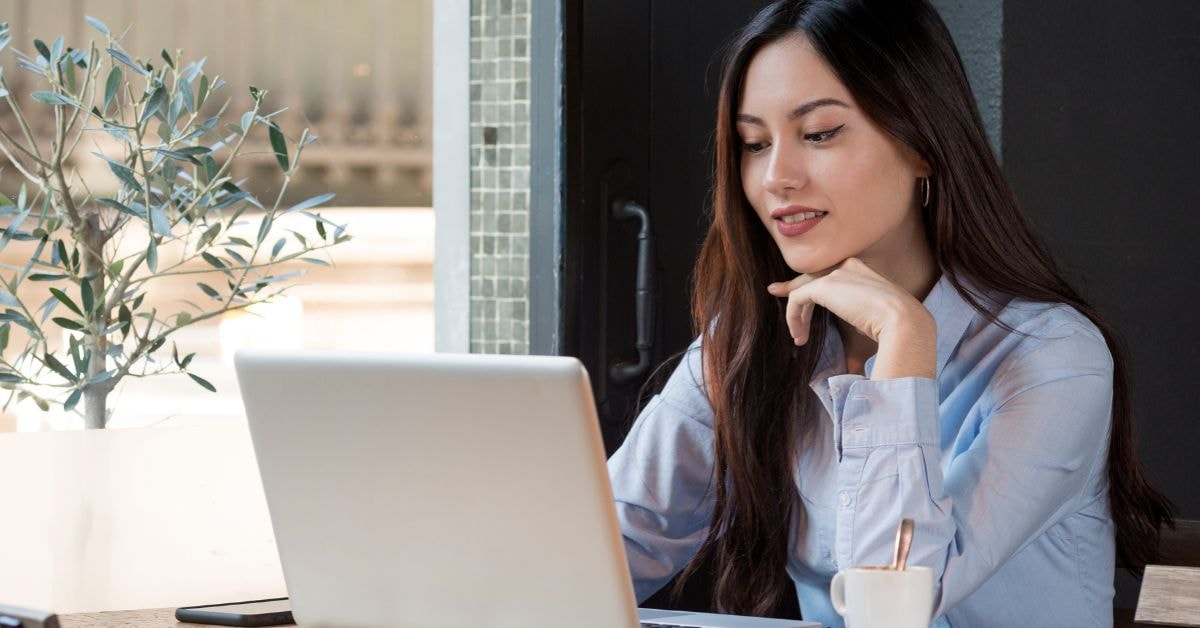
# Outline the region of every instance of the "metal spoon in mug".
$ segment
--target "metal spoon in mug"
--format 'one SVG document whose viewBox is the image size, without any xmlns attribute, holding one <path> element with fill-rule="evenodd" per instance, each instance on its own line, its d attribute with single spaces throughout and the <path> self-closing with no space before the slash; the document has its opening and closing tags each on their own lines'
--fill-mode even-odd
<svg viewBox="0 0 1200 628">
<path fill-rule="evenodd" d="M 892 568 L 898 571 L 905 570 L 912 539 L 914 524 L 913 519 L 909 518 L 903 518 L 898 528 L 895 544 L 894 558 Z"/>
</svg>

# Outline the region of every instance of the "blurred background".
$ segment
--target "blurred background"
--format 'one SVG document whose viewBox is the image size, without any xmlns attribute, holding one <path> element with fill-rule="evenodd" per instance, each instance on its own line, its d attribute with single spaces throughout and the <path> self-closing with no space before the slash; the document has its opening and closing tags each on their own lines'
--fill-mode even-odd
<svg viewBox="0 0 1200 628">
<path fill-rule="evenodd" d="M 235 119 L 253 106 L 247 85 L 267 90 L 263 111 L 287 110 L 276 119 L 285 133 L 295 139 L 305 127 L 319 139 L 305 149 L 300 170 L 283 199 L 285 205 L 330 191 L 337 195 L 321 214 L 347 227 L 354 239 L 331 250 L 333 268 L 296 265 L 307 272 L 281 300 L 248 312 L 238 312 L 184 329 L 175 338 L 182 352 L 198 352 L 190 370 L 214 383 L 218 393 L 207 392 L 181 374 L 127 380 L 110 396 L 110 428 L 244 421 L 231 359 L 240 346 L 411 351 L 433 351 L 433 275 L 434 219 L 431 204 L 432 166 L 432 0 L 333 0 L 166 2 L 151 0 L 0 0 L 0 21 L 9 21 L 13 40 L 3 55 L 4 75 L 13 94 L 28 94 L 38 78 L 16 67 L 11 49 L 34 55 L 33 37 L 49 42 L 62 34 L 68 47 L 86 47 L 93 39 L 103 48 L 103 36 L 84 21 L 87 15 L 103 21 L 131 55 L 160 62 L 162 49 L 185 64 L 204 58 L 204 71 L 227 82 L 205 104 L 202 115 L 213 115 L 225 104 Z M 283 178 L 263 134 L 236 163 L 232 176 L 261 199 L 274 199 Z M 13 403 L 0 416 L 0 432 L 78 428 L 82 419 L 53 408 L 45 413 L 31 403 Z M 103 148 L 105 134 L 92 132 L 74 154 L 85 180 L 118 183 L 91 151 Z M 153 299 L 182 299 L 193 282 L 181 277 L 177 288 L 166 281 L 151 287 Z M 14 198 L 23 177 L 7 166 L 0 173 L 0 191 Z M 16 264 L 26 253 L 18 245 L 0 252 L 0 264 Z M 38 138 L 52 132 L 52 116 L 30 120 Z M 11 109 L 0 105 L 0 126 L 12 128 Z M 24 107 L 29 115 L 52 113 L 51 107 Z"/>
</svg>

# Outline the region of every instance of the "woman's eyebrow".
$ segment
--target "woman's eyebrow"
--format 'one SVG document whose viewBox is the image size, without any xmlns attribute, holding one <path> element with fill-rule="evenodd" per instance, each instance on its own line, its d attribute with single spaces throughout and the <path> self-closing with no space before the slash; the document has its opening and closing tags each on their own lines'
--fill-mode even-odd
<svg viewBox="0 0 1200 628">
<path fill-rule="evenodd" d="M 851 108 L 848 104 L 833 98 L 821 98 L 803 104 L 797 107 L 788 114 L 788 120 L 791 121 L 802 117 L 814 110 L 822 106 L 832 105 L 847 108 Z M 736 117 L 737 122 L 762 126 L 766 126 L 762 119 L 752 115 L 743 113 L 739 113 Z"/>
</svg>

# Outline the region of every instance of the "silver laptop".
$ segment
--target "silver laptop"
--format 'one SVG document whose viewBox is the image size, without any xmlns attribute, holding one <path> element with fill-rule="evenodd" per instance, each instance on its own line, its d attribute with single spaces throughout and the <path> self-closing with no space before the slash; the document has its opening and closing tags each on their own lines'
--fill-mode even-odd
<svg viewBox="0 0 1200 628">
<path fill-rule="evenodd" d="M 303 624 L 346 626 L 574 626 L 619 627 L 649 624 L 724 627 L 820 626 L 812 623 L 637 609 L 615 513 L 590 389 L 584 367 L 574 358 L 459 355 L 422 355 L 242 350 L 235 357 L 236 368 L 294 616 Z"/>
</svg>

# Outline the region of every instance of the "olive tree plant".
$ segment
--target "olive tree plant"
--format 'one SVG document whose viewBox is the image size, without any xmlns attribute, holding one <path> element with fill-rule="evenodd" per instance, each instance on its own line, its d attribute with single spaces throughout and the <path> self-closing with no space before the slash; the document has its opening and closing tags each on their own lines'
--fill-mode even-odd
<svg viewBox="0 0 1200 628">
<path fill-rule="evenodd" d="M 184 64 L 180 52 L 161 51 L 160 59 L 140 59 L 128 53 L 102 22 L 87 18 L 103 40 L 81 48 L 67 47 L 62 36 L 50 41 L 34 40 L 32 53 L 17 52 L 7 23 L 0 23 L 0 51 L 15 55 L 16 67 L 35 76 L 37 88 L 14 94 L 0 68 L 0 97 L 8 107 L 8 125 L 0 125 L 0 151 L 23 181 L 14 199 L 0 194 L 0 252 L 21 242 L 20 262 L 0 268 L 0 387 L 9 391 L 8 402 L 29 398 L 45 411 L 52 403 L 82 414 L 87 428 L 103 428 L 109 415 L 107 396 L 124 378 L 183 372 L 205 389 L 216 390 L 208 381 L 188 370 L 195 353 L 182 353 L 170 339 L 180 329 L 276 297 L 300 271 L 280 272 L 281 262 L 329 263 L 313 254 L 350 239 L 344 228 L 309 210 L 332 199 L 328 193 L 286 207 L 281 203 L 304 149 L 315 139 L 306 128 L 293 140 L 273 120 L 280 112 L 263 112 L 265 90 L 249 87 L 253 107 L 248 111 L 229 112 L 229 101 L 216 108 L 223 81 L 204 72 L 204 59 Z M 283 172 L 282 183 L 272 202 L 262 202 L 232 177 L 231 164 L 248 154 L 258 136 Z M 190 286 L 195 298 L 164 305 L 146 296 L 167 277 Z M 106 181 L 85 180 L 80 162 L 99 158 Z M 50 132 L 35 132 L 33 112 L 54 123 Z"/>
</svg>

